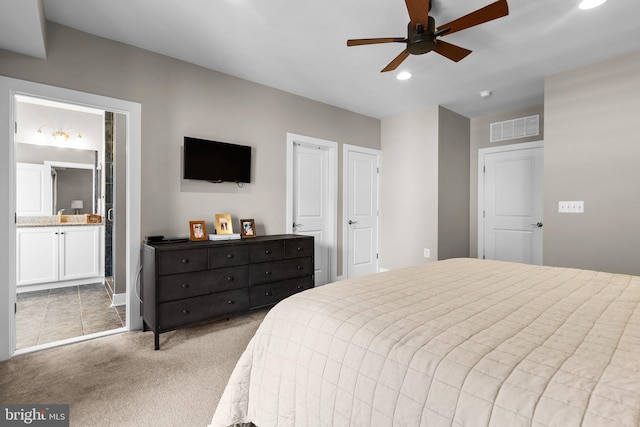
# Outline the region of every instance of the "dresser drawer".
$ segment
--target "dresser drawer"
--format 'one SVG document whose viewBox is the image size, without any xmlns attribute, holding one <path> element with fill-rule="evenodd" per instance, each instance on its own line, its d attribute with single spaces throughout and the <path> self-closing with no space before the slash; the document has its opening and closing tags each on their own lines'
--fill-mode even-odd
<svg viewBox="0 0 640 427">
<path fill-rule="evenodd" d="M 159 277 L 158 300 L 163 302 L 223 291 L 245 287 L 249 286 L 249 268 L 246 264 L 245 266 L 223 268 L 214 270 L 163 276 Z"/>
<path fill-rule="evenodd" d="M 285 258 L 292 258 L 305 257 L 312 256 L 314 252 L 314 239 L 292 239 L 290 240 L 285 240 L 284 243 Z"/>
<path fill-rule="evenodd" d="M 255 307 L 268 305 L 272 305 L 289 296 L 307 289 L 313 287 L 313 278 L 310 276 L 256 286 L 251 288 L 250 291 L 251 306 Z"/>
<path fill-rule="evenodd" d="M 179 250 L 162 252 L 159 254 L 158 267 L 158 274 L 161 275 L 198 271 L 207 269 L 207 251 L 206 247 L 201 249 L 197 249 Z"/>
<path fill-rule="evenodd" d="M 209 248 L 208 253 L 208 264 L 209 268 L 215 268 L 235 266 L 249 264 L 249 247 L 245 245 L 229 245 L 219 247 Z"/>
<path fill-rule="evenodd" d="M 255 285 L 299 277 L 312 276 L 313 272 L 312 257 L 302 258 L 254 264 L 250 265 L 250 277 L 251 285 Z"/>
<path fill-rule="evenodd" d="M 276 260 L 280 260 L 284 258 L 284 246 L 282 241 L 275 241 L 271 242 L 264 242 L 251 245 L 250 252 L 250 259 L 251 263 L 262 262 Z"/>
<path fill-rule="evenodd" d="M 206 320 L 221 317 L 235 312 L 248 310 L 249 306 L 249 293 L 247 288 L 233 290 L 158 304 L 159 306 L 159 330 L 167 330 L 181 326 Z"/>
</svg>

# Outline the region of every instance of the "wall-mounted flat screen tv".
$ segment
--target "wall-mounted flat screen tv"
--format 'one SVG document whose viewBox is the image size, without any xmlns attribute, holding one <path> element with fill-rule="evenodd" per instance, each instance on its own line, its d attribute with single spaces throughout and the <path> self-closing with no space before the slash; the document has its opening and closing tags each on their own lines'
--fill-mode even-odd
<svg viewBox="0 0 640 427">
<path fill-rule="evenodd" d="M 184 137 L 184 179 L 203 180 L 213 182 L 226 182 L 249 183 L 251 176 L 251 147 L 247 146 L 188 137 Z"/>
</svg>

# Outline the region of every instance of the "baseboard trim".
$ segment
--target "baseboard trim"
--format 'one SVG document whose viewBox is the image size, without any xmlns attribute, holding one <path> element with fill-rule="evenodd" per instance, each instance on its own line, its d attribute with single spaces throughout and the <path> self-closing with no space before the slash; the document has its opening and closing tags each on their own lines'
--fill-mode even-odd
<svg viewBox="0 0 640 427">
<path fill-rule="evenodd" d="M 116 294 L 113 294 L 112 298 L 112 302 L 111 307 L 126 305 L 126 293 L 120 293 Z"/>
</svg>

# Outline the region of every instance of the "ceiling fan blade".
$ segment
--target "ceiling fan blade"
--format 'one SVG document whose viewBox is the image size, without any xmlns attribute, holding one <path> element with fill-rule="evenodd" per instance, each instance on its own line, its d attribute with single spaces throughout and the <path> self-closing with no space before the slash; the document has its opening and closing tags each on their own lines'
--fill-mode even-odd
<svg viewBox="0 0 640 427">
<path fill-rule="evenodd" d="M 353 39 L 347 40 L 347 46 L 353 46 L 373 44 L 387 43 L 398 42 L 406 42 L 406 38 L 370 38 L 366 39 Z"/>
<path fill-rule="evenodd" d="M 506 0 L 498 0 L 498 1 L 455 20 L 443 25 L 437 26 L 437 31 L 442 33 L 441 35 L 447 35 L 499 18 L 503 17 L 508 15 L 508 5 Z"/>
<path fill-rule="evenodd" d="M 386 72 L 395 70 L 409 55 L 408 51 L 406 49 L 398 55 L 395 59 L 388 64 L 385 68 L 380 71 L 382 72 Z"/>
<path fill-rule="evenodd" d="M 413 28 L 415 29 L 418 23 L 422 24 L 423 28 L 428 28 L 428 20 L 429 6 L 430 0 L 405 0 L 406 5 L 410 18 L 411 23 Z"/>
<path fill-rule="evenodd" d="M 434 51 L 447 58 L 455 62 L 459 62 L 461 60 L 471 53 L 472 51 L 443 41 L 439 39 L 436 43 L 437 45 Z"/>
</svg>

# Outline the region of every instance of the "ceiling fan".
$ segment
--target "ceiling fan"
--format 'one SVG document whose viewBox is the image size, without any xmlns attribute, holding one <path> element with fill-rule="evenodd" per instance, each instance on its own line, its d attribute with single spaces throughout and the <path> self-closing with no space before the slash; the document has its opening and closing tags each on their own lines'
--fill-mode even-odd
<svg viewBox="0 0 640 427">
<path fill-rule="evenodd" d="M 472 51 L 443 41 L 438 38 L 508 15 L 508 5 L 506 0 L 499 0 L 484 7 L 446 24 L 436 27 L 434 18 L 428 15 L 431 7 L 430 0 L 405 0 L 410 19 L 408 26 L 408 34 L 406 38 L 381 38 L 353 39 L 347 40 L 347 46 L 387 43 L 406 43 L 406 48 L 380 72 L 394 71 L 410 54 L 418 55 L 433 51 L 448 58 L 453 61 L 457 62 L 469 55 Z"/>
</svg>

